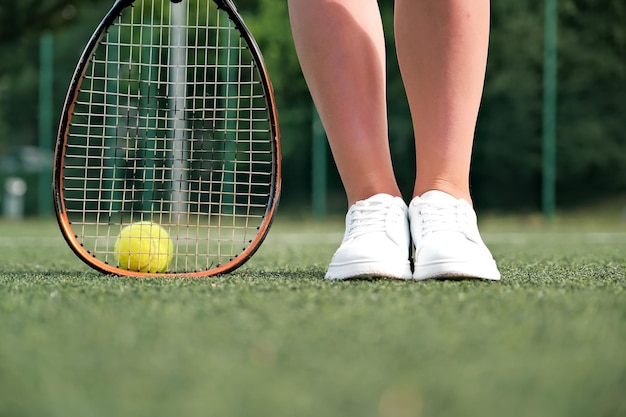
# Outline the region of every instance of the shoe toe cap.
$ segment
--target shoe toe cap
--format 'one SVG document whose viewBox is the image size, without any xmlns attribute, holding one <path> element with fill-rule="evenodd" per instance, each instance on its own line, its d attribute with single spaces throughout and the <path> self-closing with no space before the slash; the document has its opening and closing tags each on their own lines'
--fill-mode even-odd
<svg viewBox="0 0 626 417">
<path fill-rule="evenodd" d="M 420 262 L 438 261 L 439 262 L 449 260 L 468 262 L 484 262 L 486 261 L 493 262 L 493 257 L 482 241 L 477 242 L 468 238 L 468 237 L 461 233 L 449 232 L 451 233 L 439 233 L 428 236 L 424 239 L 424 242 L 416 255 Z"/>
<path fill-rule="evenodd" d="M 406 239 L 406 244 L 401 244 L 390 239 L 383 233 L 379 233 L 348 240 L 342 243 L 333 257 L 333 262 L 338 262 L 349 261 L 355 259 L 400 259 L 404 260 L 409 258 L 409 239 Z"/>
</svg>

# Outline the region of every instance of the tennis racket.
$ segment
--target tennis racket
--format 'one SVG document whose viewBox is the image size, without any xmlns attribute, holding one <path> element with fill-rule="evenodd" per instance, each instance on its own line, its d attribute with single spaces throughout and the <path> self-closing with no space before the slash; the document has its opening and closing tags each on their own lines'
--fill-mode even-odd
<svg viewBox="0 0 626 417">
<path fill-rule="evenodd" d="M 104 273 L 140 277 L 200 277 L 227 273 L 244 264 L 260 246 L 268 232 L 277 206 L 281 186 L 279 133 L 273 92 L 260 50 L 231 0 L 117 0 L 92 35 L 75 69 L 63 108 L 56 142 L 53 185 L 54 202 L 60 230 L 73 252 L 88 265 Z M 131 240 L 122 245 L 116 245 L 122 235 Z M 138 225 L 133 232 L 128 232 L 131 225 Z"/>
</svg>

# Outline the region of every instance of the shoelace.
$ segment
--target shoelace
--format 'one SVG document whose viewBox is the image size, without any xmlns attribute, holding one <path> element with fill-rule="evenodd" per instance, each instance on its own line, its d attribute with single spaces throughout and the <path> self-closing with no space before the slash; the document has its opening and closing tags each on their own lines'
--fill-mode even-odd
<svg viewBox="0 0 626 417">
<path fill-rule="evenodd" d="M 387 220 L 387 216 L 391 213 L 395 214 L 392 218 L 395 222 L 395 219 L 400 219 L 401 215 L 401 210 L 392 210 L 393 206 L 389 204 L 381 205 L 371 205 L 355 206 L 355 207 L 352 213 L 350 222 L 348 226 L 348 237 L 355 237 L 366 233 L 377 232 L 384 232 Z"/>
<path fill-rule="evenodd" d="M 469 221 L 468 212 L 461 206 L 457 204 L 452 206 L 442 207 L 434 206 L 427 203 L 422 203 L 419 208 L 418 213 L 420 215 L 422 226 L 422 235 L 440 231 L 465 232 Z"/>
</svg>

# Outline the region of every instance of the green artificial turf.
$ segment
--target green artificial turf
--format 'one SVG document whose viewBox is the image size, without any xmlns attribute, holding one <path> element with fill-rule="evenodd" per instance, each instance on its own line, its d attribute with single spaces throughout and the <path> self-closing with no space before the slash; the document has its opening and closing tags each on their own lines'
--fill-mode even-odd
<svg viewBox="0 0 626 417">
<path fill-rule="evenodd" d="M 165 279 L 139 280 L 99 275 L 84 265 L 68 249 L 52 221 L 0 223 L 0 417 L 215 416 L 265 417 L 300 416 L 330 417 L 503 416 L 594 417 L 626 415 L 626 230 L 622 222 L 602 229 L 566 227 L 546 228 L 507 221 L 484 225 L 484 237 L 498 260 L 503 277 L 502 282 L 450 281 L 406 282 L 379 280 L 332 282 L 322 280 L 326 265 L 342 236 L 341 220 L 324 224 L 279 219 L 261 249 L 247 264 L 228 276 L 203 279 Z"/>
</svg>

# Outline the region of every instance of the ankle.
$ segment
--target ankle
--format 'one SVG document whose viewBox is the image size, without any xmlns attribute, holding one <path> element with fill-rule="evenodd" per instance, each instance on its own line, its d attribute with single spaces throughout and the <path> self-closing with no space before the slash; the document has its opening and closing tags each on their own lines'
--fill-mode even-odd
<svg viewBox="0 0 626 417">
<path fill-rule="evenodd" d="M 423 196 L 427 191 L 440 191 L 448 194 L 457 199 L 462 199 L 466 201 L 471 205 L 473 205 L 471 195 L 469 190 L 469 186 L 460 186 L 454 183 L 444 180 L 437 180 L 423 184 L 416 184 L 413 193 L 413 197 Z"/>
<path fill-rule="evenodd" d="M 348 202 L 348 207 L 350 207 L 359 201 L 363 201 L 377 194 L 385 194 L 394 197 L 402 197 L 400 190 L 395 182 L 384 181 L 380 183 L 371 183 L 371 181 L 359 185 L 358 187 L 354 185 L 347 187 L 345 187 L 346 195 Z"/>
</svg>

